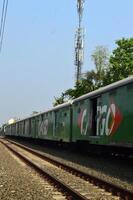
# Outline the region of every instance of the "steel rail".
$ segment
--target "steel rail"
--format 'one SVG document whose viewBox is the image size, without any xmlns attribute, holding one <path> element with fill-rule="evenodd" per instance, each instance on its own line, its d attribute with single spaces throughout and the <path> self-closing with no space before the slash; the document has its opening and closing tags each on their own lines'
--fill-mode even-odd
<svg viewBox="0 0 133 200">
<path fill-rule="evenodd" d="M 109 182 L 96 177 L 84 172 L 79 170 L 75 168 L 60 162 L 54 159 L 48 157 L 42 153 L 40 153 L 36 150 L 34 150 L 21 144 L 19 144 L 13 141 L 9 140 L 6 140 L 28 151 L 49 162 L 71 173 L 76 175 L 85 180 L 88 181 L 93 184 L 99 187 L 100 188 L 105 189 L 105 191 L 112 193 L 114 195 L 118 196 L 124 200 L 133 200 L 133 192 L 130 191 L 114 184 Z"/>
<path fill-rule="evenodd" d="M 45 179 L 59 191 L 64 194 L 67 198 L 69 200 L 89 200 L 89 198 L 87 198 L 84 196 L 83 196 L 78 192 L 73 189 L 67 185 L 62 181 L 61 181 L 55 177 L 56 176 L 51 175 L 43 169 L 38 165 L 25 156 L 21 153 L 16 150 L 8 144 L 0 140 L 1 143 L 6 147 L 15 155 L 18 157 L 29 166 L 33 168 L 35 171 Z"/>
</svg>

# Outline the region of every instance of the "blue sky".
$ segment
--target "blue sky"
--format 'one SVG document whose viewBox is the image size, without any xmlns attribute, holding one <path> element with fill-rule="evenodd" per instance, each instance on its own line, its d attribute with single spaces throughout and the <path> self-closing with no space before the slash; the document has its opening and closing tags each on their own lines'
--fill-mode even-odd
<svg viewBox="0 0 133 200">
<path fill-rule="evenodd" d="M 74 55 L 74 39 L 75 29 L 77 25 L 77 19 L 76 0 L 48 0 L 38 0 L 9 1 L 9 2 L 5 32 L 2 52 L 0 55 L 0 112 L 0 123 L 3 123 L 13 117 L 24 117 L 30 115 L 34 111 L 43 111 L 51 107 L 55 96 L 59 96 L 61 92 L 69 88 L 73 87 L 75 78 Z M 85 0 L 85 4 L 83 21 L 83 25 L 85 29 L 85 51 L 83 72 L 93 68 L 93 64 L 91 60 L 91 54 L 97 45 L 103 45 L 109 48 L 110 52 L 115 48 L 115 41 L 124 37 L 133 37 L 133 28 L 132 24 L 133 18 L 133 0 L 113 0 L 109 1 L 105 0 L 92 0 L 94 1 Z M 0 3 L 0 13 L 2 8 L 2 0 Z"/>
</svg>

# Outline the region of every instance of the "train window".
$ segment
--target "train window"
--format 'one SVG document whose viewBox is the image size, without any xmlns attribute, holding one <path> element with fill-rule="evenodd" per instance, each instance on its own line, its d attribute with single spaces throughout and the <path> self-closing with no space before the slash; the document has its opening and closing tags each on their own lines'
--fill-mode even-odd
<svg viewBox="0 0 133 200">
<path fill-rule="evenodd" d="M 76 102 L 75 105 L 76 108 L 78 106 L 78 102 Z"/>
<path fill-rule="evenodd" d="M 68 116 L 67 115 L 66 111 L 64 114 L 64 117 Z"/>
<path fill-rule="evenodd" d="M 127 85 L 127 89 L 133 89 L 133 83 Z"/>
<path fill-rule="evenodd" d="M 116 89 L 111 91 L 110 90 L 109 95 L 112 95 L 110 96 L 115 95 L 116 95 L 117 91 Z"/>
<path fill-rule="evenodd" d="M 43 122 L 43 115 L 41 115 L 41 119 Z"/>
<path fill-rule="evenodd" d="M 80 105 L 83 105 L 84 103 L 84 101 L 82 101 L 81 100 Z"/>
<path fill-rule="evenodd" d="M 78 113 L 82 112 L 81 111 L 81 108 L 78 108 Z"/>
<path fill-rule="evenodd" d="M 38 122 L 39 121 L 39 117 L 36 117 L 36 121 Z"/>
<path fill-rule="evenodd" d="M 102 104 L 102 102 L 100 100 L 97 104 L 99 105 L 97 106 L 101 106 Z"/>
</svg>

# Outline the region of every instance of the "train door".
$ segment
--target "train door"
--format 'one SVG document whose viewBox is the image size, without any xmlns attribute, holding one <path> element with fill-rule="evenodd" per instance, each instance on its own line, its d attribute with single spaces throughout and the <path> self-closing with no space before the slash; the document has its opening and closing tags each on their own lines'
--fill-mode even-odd
<svg viewBox="0 0 133 200">
<path fill-rule="evenodd" d="M 92 136 L 96 136 L 97 129 L 96 126 L 97 128 L 96 122 L 97 108 L 97 98 L 95 98 L 91 100 L 92 116 L 92 126 L 90 127 L 92 127 L 91 131 L 92 129 L 91 134 Z"/>
<path fill-rule="evenodd" d="M 65 142 L 68 142 L 70 140 L 69 136 L 70 138 L 69 134 L 70 136 L 70 107 L 64 107 L 60 112 L 60 139 Z"/>
<path fill-rule="evenodd" d="M 32 118 L 31 119 L 31 137 L 35 138 L 36 134 L 36 124 L 35 117 L 34 117 Z"/>
<path fill-rule="evenodd" d="M 97 119 L 99 115 L 99 106 L 101 103 L 101 97 L 99 96 L 91 100 L 91 104 L 92 114 L 92 124 L 91 128 L 92 126 L 92 130 L 91 133 L 92 131 L 91 135 L 93 136 L 97 136 L 99 134 L 97 128 Z"/>
<path fill-rule="evenodd" d="M 60 123 L 59 116 L 59 111 L 58 110 L 54 112 L 54 129 L 53 134 L 55 137 L 56 139 L 59 135 L 59 121 Z"/>
</svg>

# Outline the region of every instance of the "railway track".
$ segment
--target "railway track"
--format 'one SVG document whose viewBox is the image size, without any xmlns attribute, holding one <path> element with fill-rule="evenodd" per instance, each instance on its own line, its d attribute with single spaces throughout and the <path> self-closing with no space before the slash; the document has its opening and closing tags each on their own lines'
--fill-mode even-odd
<svg viewBox="0 0 133 200">
<path fill-rule="evenodd" d="M 40 153 L 37 151 L 25 146 L 9 140 L 0 140 L 7 148 L 33 168 L 38 171 L 38 173 L 42 175 L 45 178 L 60 191 L 65 195 L 67 199 L 72 199 L 76 200 L 81 199 L 87 200 L 88 199 L 118 199 L 129 200 L 133 199 L 133 193 L 131 192 L 106 181 L 101 180 L 98 178 L 85 173 L 79 170 L 59 162 L 57 160 L 49 158 L 42 153 Z"/>
</svg>

